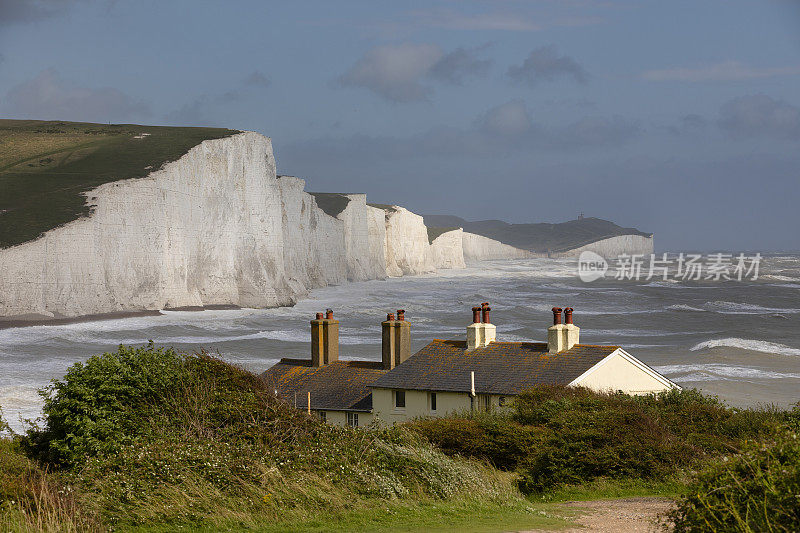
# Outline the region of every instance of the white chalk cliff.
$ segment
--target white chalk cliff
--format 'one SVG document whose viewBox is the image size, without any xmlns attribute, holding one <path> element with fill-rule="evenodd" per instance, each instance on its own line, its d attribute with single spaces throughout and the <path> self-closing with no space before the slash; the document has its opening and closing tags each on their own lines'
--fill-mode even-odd
<svg viewBox="0 0 800 533">
<path fill-rule="evenodd" d="M 463 229 L 459 228 L 457 229 L 444 232 L 435 238 L 430 244 L 434 266 L 439 269 L 465 268 L 463 241 Z"/>
<path fill-rule="evenodd" d="M 311 288 L 345 282 L 435 271 L 423 218 L 399 207 L 389 211 L 366 205 L 365 195 L 350 195 L 346 208 L 334 218 L 321 210 L 301 179 L 276 175 L 271 140 L 259 134 L 246 132 L 222 139 L 203 141 L 178 160 L 143 178 L 106 183 L 86 194 L 93 199 L 93 214 L 52 230 L 36 240 L 0 251 L 0 317 L 40 319 L 194 306 L 234 305 L 245 307 L 267 307 L 293 304 Z"/>
<path fill-rule="evenodd" d="M 534 257 L 533 253 L 529 251 L 517 248 L 483 236 L 467 232 L 463 232 L 462 240 L 463 242 L 463 256 L 465 260 L 470 261 L 525 258 Z"/>
<path fill-rule="evenodd" d="M 0 322 L 11 319 L 36 320 L 184 307 L 234 306 L 259 308 L 293 304 L 313 288 L 350 281 L 421 274 L 447 268 L 464 268 L 465 261 L 535 257 L 533 253 L 455 228 L 442 233 L 430 242 L 423 218 L 402 207 L 368 204 L 364 194 L 328 195 L 337 197 L 323 211 L 316 196 L 306 192 L 303 179 L 277 175 L 270 138 L 249 131 L 225 138 L 204 141 L 177 160 L 143 178 L 106 183 L 88 192 L 92 209 L 91 215 L 51 230 L 37 240 L 0 250 Z M 609 253 L 621 247 L 652 250 L 652 241 L 629 241 L 626 236 L 593 243 L 587 247 Z"/>
<path fill-rule="evenodd" d="M 566 258 L 578 257 L 582 251 L 592 251 L 606 258 L 613 258 L 623 254 L 627 254 L 632 255 L 636 254 L 649 255 L 654 252 L 654 241 L 653 236 L 631 235 L 617 235 L 619 236 L 610 237 L 592 242 L 561 253 L 551 254 L 551 257 Z"/>
</svg>

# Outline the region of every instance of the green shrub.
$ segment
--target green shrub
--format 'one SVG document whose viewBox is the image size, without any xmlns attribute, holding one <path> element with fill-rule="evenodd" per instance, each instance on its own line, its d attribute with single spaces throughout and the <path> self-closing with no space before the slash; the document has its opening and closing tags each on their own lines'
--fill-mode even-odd
<svg viewBox="0 0 800 533">
<path fill-rule="evenodd" d="M 43 428 L 35 427 L 28 432 L 27 444 L 32 454 L 42 460 L 59 465 L 75 465 L 98 453 L 110 453 L 121 443 L 128 442 L 137 431 L 145 407 L 175 387 L 185 373 L 184 358 L 171 349 L 155 348 L 151 342 L 149 346 L 137 348 L 120 346 L 117 351 L 91 357 L 84 363 L 77 363 L 70 368 L 62 380 L 54 380 L 51 386 L 40 392 L 44 400 L 43 411 L 46 423 Z"/>
<path fill-rule="evenodd" d="M 55 382 L 46 392 L 45 427 L 31 430 L 24 441 L 30 454 L 60 467 L 59 474 L 80 491 L 91 513 L 107 526 L 122 527 L 151 524 L 219 526 L 230 521 L 256 528 L 260 521 L 284 520 L 318 513 L 343 511 L 368 501 L 438 499 L 464 495 L 485 500 L 508 501 L 515 492 L 509 476 L 495 471 L 480 463 L 450 458 L 415 433 L 400 428 L 368 430 L 330 426 L 278 399 L 258 376 L 203 353 L 187 356 L 149 346 L 137 349 L 124 347 L 72 367 L 63 380 Z"/>
<path fill-rule="evenodd" d="M 771 437 L 746 443 L 740 454 L 721 458 L 710 463 L 695 476 L 671 517 L 675 525 L 675 532 L 704 532 L 729 531 L 758 532 L 762 531 L 789 532 L 800 531 L 800 437 L 795 429 L 783 429 Z"/>
<path fill-rule="evenodd" d="M 716 399 L 692 390 L 677 390 L 655 395 L 636 397 L 620 394 L 599 394 L 583 388 L 538 386 L 517 396 L 510 410 L 503 412 L 414 421 L 411 426 L 448 454 L 475 457 L 487 460 L 497 467 L 517 471 L 520 475 L 520 488 L 526 492 L 539 492 L 561 484 L 576 484 L 600 478 L 633 478 L 651 480 L 673 475 L 681 468 L 695 465 L 702 459 L 730 452 L 743 439 L 770 431 L 788 415 L 772 409 L 756 410 L 740 410 L 729 408 Z"/>
</svg>

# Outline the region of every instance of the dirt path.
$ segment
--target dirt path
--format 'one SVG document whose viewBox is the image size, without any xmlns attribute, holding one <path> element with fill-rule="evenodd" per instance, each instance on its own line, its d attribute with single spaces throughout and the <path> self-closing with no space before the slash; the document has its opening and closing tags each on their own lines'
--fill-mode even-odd
<svg viewBox="0 0 800 533">
<path fill-rule="evenodd" d="M 607 533 L 646 533 L 661 531 L 659 522 L 674 503 L 669 498 L 651 497 L 621 499 L 565 502 L 563 507 L 580 513 L 573 520 L 582 527 L 574 528 L 562 531 L 566 533 L 586 533 L 590 532 Z"/>
</svg>

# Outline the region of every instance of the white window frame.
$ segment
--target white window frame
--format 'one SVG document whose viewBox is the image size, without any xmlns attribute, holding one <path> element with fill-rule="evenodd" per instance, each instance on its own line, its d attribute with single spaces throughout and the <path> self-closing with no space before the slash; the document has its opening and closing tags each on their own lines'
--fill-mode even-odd
<svg viewBox="0 0 800 533">
<path fill-rule="evenodd" d="M 346 422 L 347 426 L 352 427 L 358 427 L 359 425 L 358 414 L 357 412 L 348 411 L 346 414 Z"/>
</svg>

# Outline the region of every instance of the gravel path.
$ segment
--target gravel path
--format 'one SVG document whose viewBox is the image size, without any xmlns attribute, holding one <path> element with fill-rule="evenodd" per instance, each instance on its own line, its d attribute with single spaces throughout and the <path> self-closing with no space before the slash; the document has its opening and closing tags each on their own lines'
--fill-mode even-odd
<svg viewBox="0 0 800 533">
<path fill-rule="evenodd" d="M 662 531 L 659 520 L 665 515 L 674 502 L 668 498 L 652 497 L 568 502 L 563 504 L 565 508 L 573 509 L 580 514 L 573 520 L 582 527 L 562 530 L 565 533 L 585 533 L 589 532 L 608 533 L 646 533 Z M 527 533 L 539 533 L 537 530 Z"/>
</svg>

